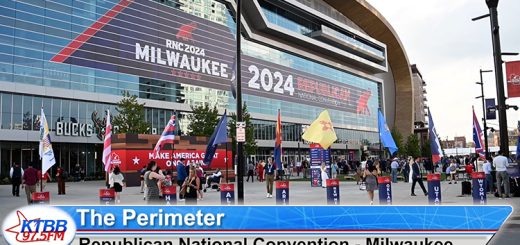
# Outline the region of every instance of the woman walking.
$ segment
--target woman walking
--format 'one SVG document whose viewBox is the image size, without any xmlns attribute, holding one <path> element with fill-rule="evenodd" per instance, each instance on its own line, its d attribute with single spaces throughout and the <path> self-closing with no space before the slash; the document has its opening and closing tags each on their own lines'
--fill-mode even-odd
<svg viewBox="0 0 520 245">
<path fill-rule="evenodd" d="M 115 193 L 115 197 L 116 203 L 120 203 L 120 194 L 124 185 L 124 177 L 119 168 L 119 167 L 116 166 L 113 170 L 109 177 L 109 182 L 110 188 L 114 189 Z"/>
<path fill-rule="evenodd" d="M 324 189 L 326 186 L 326 180 L 329 179 L 328 172 L 327 174 L 327 169 L 325 163 L 322 163 L 321 168 L 321 184 Z"/>
<path fill-rule="evenodd" d="M 374 190 L 377 189 L 377 182 L 378 170 L 374 163 L 371 161 L 367 161 L 366 167 L 364 170 L 364 174 L 366 186 L 366 188 L 370 201 L 370 205 L 373 205 L 374 194 Z"/>
<path fill-rule="evenodd" d="M 259 182 L 263 182 L 264 180 L 264 170 L 265 162 L 262 160 L 261 160 L 258 165 L 258 172 Z"/>
<path fill-rule="evenodd" d="M 199 180 L 198 196 L 198 200 L 203 200 L 203 192 L 202 187 L 205 181 L 204 175 L 204 171 L 200 163 L 198 165 L 197 163 L 196 174 L 196 175 Z"/>
<path fill-rule="evenodd" d="M 145 180 L 145 183 L 147 187 L 146 196 L 147 204 L 158 204 L 160 200 L 158 184 L 160 180 L 164 180 L 165 178 L 162 174 L 156 173 L 157 165 L 155 161 L 151 161 L 147 166 L 147 170 L 144 176 Z"/>
<path fill-rule="evenodd" d="M 181 190 L 181 193 L 185 192 L 185 203 L 188 204 L 197 204 L 197 197 L 200 186 L 200 181 L 198 177 L 196 175 L 196 171 L 194 167 L 190 167 L 189 174 L 184 183 Z"/>
</svg>

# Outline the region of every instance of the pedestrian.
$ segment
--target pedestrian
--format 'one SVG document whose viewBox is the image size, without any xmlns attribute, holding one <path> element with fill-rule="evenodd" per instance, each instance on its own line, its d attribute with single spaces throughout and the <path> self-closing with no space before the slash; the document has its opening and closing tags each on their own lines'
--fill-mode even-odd
<svg viewBox="0 0 520 245">
<path fill-rule="evenodd" d="M 185 159 L 183 158 L 181 158 L 176 167 L 177 173 L 177 183 L 179 187 L 180 189 L 184 183 L 187 176 L 187 168 L 185 164 Z M 180 201 L 184 201 L 184 196 L 180 192 L 179 199 Z"/>
<path fill-rule="evenodd" d="M 509 165 L 508 159 L 505 157 L 501 151 L 498 151 L 498 155 L 493 159 L 493 166 L 495 167 L 496 171 L 497 187 L 498 193 L 500 200 L 503 196 L 502 189 L 502 185 L 504 186 L 505 198 L 509 198 L 510 194 L 510 188 L 509 175 L 507 171 L 507 168 Z"/>
<path fill-rule="evenodd" d="M 264 169 L 264 174 L 266 178 L 267 198 L 272 198 L 273 186 L 274 181 L 276 173 L 274 164 L 272 162 L 272 158 L 268 158 L 268 162 Z"/>
<path fill-rule="evenodd" d="M 22 188 L 25 188 L 25 190 L 27 197 L 27 203 L 30 204 L 32 203 L 32 193 L 36 192 L 36 186 L 38 179 L 37 173 L 36 169 L 33 168 L 32 163 L 29 163 L 28 168 L 24 171 L 23 178 L 23 183 Z"/>
<path fill-rule="evenodd" d="M 457 184 L 457 172 L 458 166 L 455 160 L 451 160 L 449 167 L 447 169 L 447 175 L 448 173 L 450 177 L 450 181 L 449 184 L 452 184 L 452 181 L 454 181 L 454 184 Z"/>
<path fill-rule="evenodd" d="M 374 193 L 374 192 L 377 188 L 377 178 L 379 174 L 378 170 L 374 163 L 371 161 L 367 161 L 366 166 L 365 164 L 366 168 L 363 171 L 363 176 L 365 180 L 366 191 L 367 191 L 370 202 L 370 205 L 373 205 Z"/>
<path fill-rule="evenodd" d="M 248 174 L 246 182 L 248 182 L 251 177 L 251 179 L 253 184 L 254 180 L 254 171 L 255 167 L 252 161 L 250 161 L 248 165 Z"/>
<path fill-rule="evenodd" d="M 115 199 L 116 203 L 120 203 L 120 194 L 122 190 L 125 185 L 124 176 L 121 172 L 119 167 L 117 165 L 113 170 L 109 177 L 109 182 L 110 188 L 114 189 L 115 193 Z"/>
<path fill-rule="evenodd" d="M 202 192 L 203 187 L 202 187 L 206 181 L 205 180 L 204 175 L 204 171 L 200 163 L 198 163 L 196 169 L 196 175 L 199 180 L 198 196 L 198 200 L 203 200 L 203 190 Z"/>
<path fill-rule="evenodd" d="M 297 177 L 301 176 L 300 175 L 300 173 L 302 169 L 302 160 L 301 162 L 300 160 L 296 162 L 296 167 Z"/>
<path fill-rule="evenodd" d="M 264 170 L 265 162 L 264 160 L 261 160 L 258 165 L 258 169 L 259 181 L 262 182 L 265 180 Z"/>
<path fill-rule="evenodd" d="M 411 182 L 410 173 L 410 160 L 411 162 L 410 156 L 407 162 L 405 159 L 403 162 L 402 172 L 403 174 L 403 178 L 406 183 L 410 183 Z"/>
<path fill-rule="evenodd" d="M 41 186 L 40 190 L 45 190 L 47 182 L 50 180 L 51 180 L 51 178 L 47 170 L 44 175 L 43 173 L 42 175 L 41 170 L 39 170 L 37 171 L 38 179 L 37 187 Z"/>
<path fill-rule="evenodd" d="M 397 177 L 398 170 L 399 166 L 398 162 L 398 158 L 394 158 L 390 165 L 391 169 L 392 183 L 396 183 L 398 182 Z"/>
<path fill-rule="evenodd" d="M 322 188 L 325 188 L 326 186 L 326 180 L 329 179 L 328 173 L 327 172 L 327 168 L 325 164 L 326 163 L 322 163 L 320 168 L 321 172 L 321 182 Z"/>
<path fill-rule="evenodd" d="M 308 174 L 309 162 L 306 158 L 302 163 L 303 171 L 303 178 L 306 179 Z"/>
<path fill-rule="evenodd" d="M 419 183 L 420 186 L 423 191 L 424 195 L 427 196 L 428 194 L 423 182 L 422 178 L 422 174 L 421 174 L 418 162 L 420 159 L 418 156 L 414 162 L 412 159 L 411 168 L 411 175 L 412 181 L 411 192 L 411 196 L 416 196 L 416 194 L 414 192 L 416 183 Z"/>
<path fill-rule="evenodd" d="M 75 182 L 79 181 L 81 177 L 80 172 L 81 174 L 81 168 L 79 164 L 76 164 L 74 170 L 74 180 Z"/>
<path fill-rule="evenodd" d="M 145 185 L 144 180 L 144 175 L 146 171 L 146 166 L 142 166 L 144 167 L 140 170 L 140 183 L 141 181 L 140 189 L 140 193 L 144 193 L 144 189 Z"/>
<path fill-rule="evenodd" d="M 80 167 L 80 178 L 81 182 L 84 182 L 85 180 L 85 169 L 82 167 Z"/>
<path fill-rule="evenodd" d="M 222 173 L 220 169 L 218 167 L 215 172 L 212 174 L 206 177 L 206 185 L 204 189 L 204 193 L 205 192 L 207 191 L 205 190 L 211 186 L 211 183 L 220 183 L 220 181 L 222 177 Z"/>
<path fill-rule="evenodd" d="M 63 168 L 59 167 L 58 166 L 56 173 L 55 177 L 56 177 L 57 182 L 58 186 L 58 195 L 65 195 L 65 182 L 66 178 L 65 174 L 66 174 Z"/>
<path fill-rule="evenodd" d="M 158 204 L 160 200 L 158 185 L 159 181 L 165 179 L 165 177 L 161 174 L 155 172 L 157 168 L 157 165 L 155 161 L 150 161 L 147 166 L 147 170 L 144 176 L 146 185 L 147 186 L 147 190 L 146 192 L 147 196 L 146 198 L 147 204 Z"/>
<path fill-rule="evenodd" d="M 486 192 L 488 193 L 492 193 L 494 190 L 493 185 L 493 181 L 491 173 L 492 169 L 491 164 L 491 158 L 489 157 L 487 157 L 485 162 L 483 165 L 483 170 L 485 174 L 486 188 Z"/>
<path fill-rule="evenodd" d="M 194 167 L 190 167 L 189 170 L 189 174 L 187 178 L 185 180 L 181 189 L 181 193 L 183 193 L 185 198 L 185 204 L 197 204 L 197 202 L 198 190 L 200 186 L 200 181 L 198 177 L 197 179 L 196 172 L 196 171 Z"/>
<path fill-rule="evenodd" d="M 21 182 L 22 184 L 22 176 L 24 175 L 24 171 L 23 170 L 18 163 L 14 163 L 10 170 L 10 175 L 12 186 L 12 195 L 15 196 L 19 197 L 20 187 Z"/>
<path fill-rule="evenodd" d="M 336 179 L 337 177 L 339 168 L 338 164 L 339 160 L 338 162 L 333 162 L 331 165 L 331 177 L 332 179 Z"/>
</svg>

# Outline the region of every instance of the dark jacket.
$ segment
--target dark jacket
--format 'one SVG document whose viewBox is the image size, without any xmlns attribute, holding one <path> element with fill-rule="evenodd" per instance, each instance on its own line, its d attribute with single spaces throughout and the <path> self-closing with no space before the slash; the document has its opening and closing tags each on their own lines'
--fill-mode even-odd
<svg viewBox="0 0 520 245">
<path fill-rule="evenodd" d="M 419 166 L 416 161 L 412 165 L 412 178 L 415 179 L 421 179 L 422 177 L 422 175 L 420 171 Z"/>
</svg>

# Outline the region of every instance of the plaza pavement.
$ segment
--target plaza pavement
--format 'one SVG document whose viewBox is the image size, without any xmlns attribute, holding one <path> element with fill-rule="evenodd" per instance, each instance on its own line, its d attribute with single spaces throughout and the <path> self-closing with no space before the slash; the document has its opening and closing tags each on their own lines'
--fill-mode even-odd
<svg viewBox="0 0 520 245">
<path fill-rule="evenodd" d="M 66 182 L 66 195 L 57 195 L 57 183 L 48 183 L 47 188 L 51 195 L 51 205 L 99 205 L 98 189 L 103 188 L 104 181 L 89 181 L 85 182 Z M 488 205 L 513 205 L 514 213 L 495 238 L 489 244 L 498 245 L 519 244 L 520 236 L 520 198 L 500 199 L 488 196 Z M 319 187 L 311 188 L 309 181 L 290 181 L 290 205 L 326 205 L 326 189 Z M 410 196 L 410 190 L 411 184 L 400 182 L 392 185 L 393 199 L 393 205 L 428 205 L 427 197 L 421 194 L 420 186 L 416 186 L 415 197 Z M 266 191 L 265 182 L 245 182 L 245 205 L 275 205 L 275 198 L 266 198 Z M 340 182 L 341 205 L 368 205 L 369 201 L 366 191 L 360 191 L 355 182 Z M 1 185 L 0 190 L 0 218 L 1 222 L 8 213 L 18 207 L 26 205 L 25 191 L 21 189 L 20 197 L 12 197 L 10 185 Z M 472 196 L 461 196 L 461 181 L 456 185 L 442 182 L 441 186 L 442 192 L 442 203 L 448 205 L 472 205 Z M 128 187 L 123 190 L 121 197 L 121 205 L 144 205 L 143 196 L 140 192 L 139 187 Z M 204 195 L 204 200 L 198 201 L 199 205 L 220 205 L 220 193 L 214 190 L 209 190 Z M 376 190 L 374 204 L 379 204 Z M 1 238 L 0 244 L 5 241 Z M 183 206 L 183 201 L 178 203 Z"/>
</svg>

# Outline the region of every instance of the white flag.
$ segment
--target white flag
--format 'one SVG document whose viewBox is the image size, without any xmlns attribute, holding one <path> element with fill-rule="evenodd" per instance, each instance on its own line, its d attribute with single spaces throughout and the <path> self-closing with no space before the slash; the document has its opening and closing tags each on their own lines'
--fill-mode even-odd
<svg viewBox="0 0 520 245">
<path fill-rule="evenodd" d="M 46 119 L 43 108 L 41 109 L 40 124 L 40 139 L 39 152 L 40 158 L 42 161 L 42 175 L 44 174 L 56 163 L 52 146 L 48 125 Z"/>
</svg>

